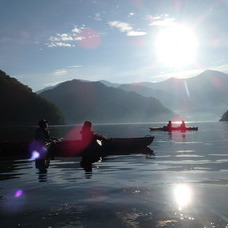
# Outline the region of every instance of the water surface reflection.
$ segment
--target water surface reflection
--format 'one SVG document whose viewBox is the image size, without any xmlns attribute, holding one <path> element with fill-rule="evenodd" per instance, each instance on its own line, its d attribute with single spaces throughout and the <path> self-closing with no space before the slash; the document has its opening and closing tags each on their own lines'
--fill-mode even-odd
<svg viewBox="0 0 228 228">
<path fill-rule="evenodd" d="M 177 204 L 180 211 L 184 208 L 186 208 L 191 203 L 192 203 L 193 194 L 192 190 L 189 185 L 185 184 L 177 184 L 174 188 L 174 196 Z"/>
<path fill-rule="evenodd" d="M 50 159 L 36 159 L 35 162 L 35 166 L 37 170 L 38 168 L 38 180 L 41 182 L 46 182 L 47 180 L 47 170 L 50 164 Z"/>
<path fill-rule="evenodd" d="M 227 196 L 228 188 L 228 153 L 227 128 L 221 128 L 221 123 L 201 124 L 198 132 L 186 132 L 185 135 L 175 133 L 171 136 L 166 132 L 155 132 L 155 139 L 151 147 L 154 151 L 156 159 L 150 159 L 144 154 L 109 155 L 100 161 L 84 161 L 84 166 L 79 158 L 62 158 L 58 157 L 50 161 L 48 165 L 42 161 L 38 164 L 34 161 L 23 160 L 7 161 L 0 161 L 1 182 L 0 195 L 0 227 L 22 227 L 96 227 L 125 228 L 129 227 L 142 228 L 158 228 L 177 227 L 184 228 L 219 227 L 226 228 L 228 221 L 228 200 Z M 148 135 L 148 125 L 133 125 L 122 125 L 120 135 L 117 131 L 120 127 L 115 125 L 113 129 L 109 126 L 99 126 L 101 134 L 109 133 L 115 136 L 121 135 L 126 136 L 130 133 L 137 135 Z"/>
</svg>

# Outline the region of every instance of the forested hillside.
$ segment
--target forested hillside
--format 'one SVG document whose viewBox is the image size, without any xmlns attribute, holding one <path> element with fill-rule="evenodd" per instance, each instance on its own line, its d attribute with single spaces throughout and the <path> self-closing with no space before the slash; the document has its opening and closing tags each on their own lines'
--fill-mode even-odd
<svg viewBox="0 0 228 228">
<path fill-rule="evenodd" d="M 220 120 L 221 121 L 228 121 L 228 111 L 226 111 L 222 116 Z"/>
<path fill-rule="evenodd" d="M 22 84 L 17 80 L 9 76 L 4 72 L 0 70 L 0 105 L 1 109 L 0 116 L 0 125 L 10 125 L 14 124 L 18 125 L 25 124 L 27 125 L 32 124 L 32 125 L 36 124 L 39 119 L 45 118 L 49 120 L 49 123 L 55 124 L 59 124 L 63 123 L 64 119 L 62 115 L 54 104 L 42 98 L 38 95 L 32 92 L 30 88 Z"/>
</svg>

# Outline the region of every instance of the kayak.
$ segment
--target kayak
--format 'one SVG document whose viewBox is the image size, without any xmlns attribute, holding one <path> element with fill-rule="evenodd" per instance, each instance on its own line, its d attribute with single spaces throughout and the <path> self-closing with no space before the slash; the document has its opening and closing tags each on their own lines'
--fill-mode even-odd
<svg viewBox="0 0 228 228">
<path fill-rule="evenodd" d="M 77 157 L 90 155 L 103 156 L 117 154 L 126 154 L 144 151 L 146 151 L 148 147 L 154 140 L 154 136 L 144 136 L 146 137 L 128 138 L 112 138 L 105 140 L 100 141 L 100 140 L 88 144 L 81 140 L 65 140 L 45 146 L 41 145 L 38 141 L 26 142 L 21 142 L 9 143 L 11 142 L 0 143 L 0 159 L 29 159 L 34 160 L 39 158 L 52 157 L 50 158 L 59 157 Z"/>
<path fill-rule="evenodd" d="M 132 151 L 144 149 L 152 143 L 154 139 L 154 136 L 145 136 L 147 137 L 127 138 L 111 138 L 107 140 L 98 140 L 95 142 L 88 144 L 80 140 L 65 141 L 55 144 L 51 145 L 50 149 L 50 153 L 54 156 L 66 157 L 91 155 L 98 155 L 103 156 L 112 154 L 125 153 L 129 153 L 129 151 Z"/>
<path fill-rule="evenodd" d="M 197 131 L 198 129 L 198 127 L 187 127 L 183 128 L 177 127 L 172 127 L 171 130 L 167 130 L 169 129 L 165 126 L 161 127 L 151 127 L 149 128 L 151 132 L 152 131 Z"/>
<path fill-rule="evenodd" d="M 128 138 L 112 138 L 109 140 L 104 140 L 103 142 L 103 146 L 108 149 L 128 148 L 139 148 L 143 147 L 148 146 L 153 142 L 154 138 L 154 136 L 144 136 L 146 137 Z"/>
</svg>

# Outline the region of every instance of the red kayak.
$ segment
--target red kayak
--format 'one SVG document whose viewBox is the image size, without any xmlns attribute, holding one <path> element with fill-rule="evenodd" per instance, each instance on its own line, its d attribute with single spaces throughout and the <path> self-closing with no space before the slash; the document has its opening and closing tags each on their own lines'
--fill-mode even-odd
<svg viewBox="0 0 228 228">
<path fill-rule="evenodd" d="M 198 127 L 187 127 L 183 128 L 179 127 L 172 127 L 171 130 L 167 130 L 169 129 L 165 126 L 163 127 L 151 127 L 149 128 L 151 132 L 152 131 L 197 131 L 198 129 Z"/>
</svg>

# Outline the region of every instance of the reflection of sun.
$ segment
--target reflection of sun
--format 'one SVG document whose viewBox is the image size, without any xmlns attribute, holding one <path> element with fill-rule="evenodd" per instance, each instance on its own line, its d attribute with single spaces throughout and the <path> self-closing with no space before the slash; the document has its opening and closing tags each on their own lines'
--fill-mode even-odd
<svg viewBox="0 0 228 228">
<path fill-rule="evenodd" d="M 176 67 L 181 66 L 186 66 L 192 64 L 196 58 L 197 46 L 197 41 L 196 37 L 193 32 L 192 30 L 187 27 L 175 25 L 165 29 L 161 30 L 160 31 L 157 35 L 155 42 L 155 48 L 157 56 L 159 60 L 163 64 L 168 66 L 172 66 Z"/>
<path fill-rule="evenodd" d="M 178 205 L 179 210 L 180 210 L 190 204 L 190 203 L 192 199 L 192 192 L 190 187 L 185 184 L 180 184 L 175 187 L 174 192 L 176 202 Z"/>
</svg>

